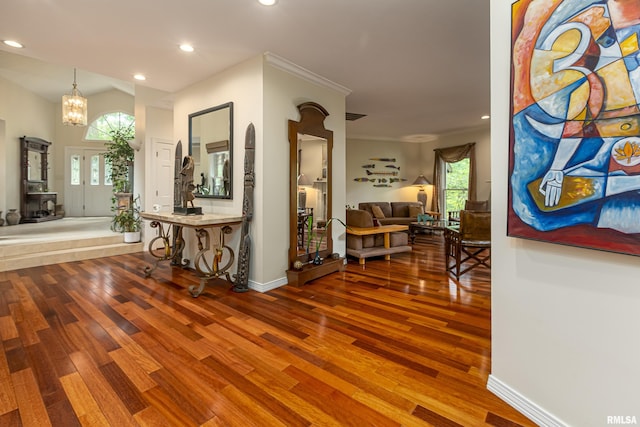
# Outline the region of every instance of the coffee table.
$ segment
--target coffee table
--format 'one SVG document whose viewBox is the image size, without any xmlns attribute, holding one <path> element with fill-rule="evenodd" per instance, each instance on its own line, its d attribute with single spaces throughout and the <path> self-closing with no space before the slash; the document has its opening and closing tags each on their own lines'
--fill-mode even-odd
<svg viewBox="0 0 640 427">
<path fill-rule="evenodd" d="M 429 220 L 422 222 L 412 222 L 409 226 L 409 237 L 412 245 L 415 241 L 415 239 L 417 234 L 433 234 L 436 232 L 440 232 L 449 226 L 458 225 L 458 222 L 453 222 L 446 220 Z"/>
<path fill-rule="evenodd" d="M 393 225 L 383 225 L 371 227 L 362 227 L 348 226 L 346 230 L 347 234 L 362 236 L 379 234 L 383 234 L 384 238 L 384 249 L 390 249 L 390 233 L 397 232 L 407 231 L 407 225 L 391 224 Z M 362 255 L 359 259 L 359 265 L 365 265 L 365 259 Z M 390 260 L 390 253 L 384 254 L 385 260 Z"/>
</svg>

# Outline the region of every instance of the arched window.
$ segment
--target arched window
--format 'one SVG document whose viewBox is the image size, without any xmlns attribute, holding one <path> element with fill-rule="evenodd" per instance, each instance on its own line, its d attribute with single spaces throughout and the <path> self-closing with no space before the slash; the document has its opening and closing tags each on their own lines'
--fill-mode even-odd
<svg viewBox="0 0 640 427">
<path fill-rule="evenodd" d="M 135 138 L 135 117 L 123 112 L 113 112 L 111 113 L 107 113 L 99 117 L 88 126 L 85 136 L 85 140 L 100 141 L 111 141 L 114 133 L 122 134 L 127 140 Z"/>
</svg>

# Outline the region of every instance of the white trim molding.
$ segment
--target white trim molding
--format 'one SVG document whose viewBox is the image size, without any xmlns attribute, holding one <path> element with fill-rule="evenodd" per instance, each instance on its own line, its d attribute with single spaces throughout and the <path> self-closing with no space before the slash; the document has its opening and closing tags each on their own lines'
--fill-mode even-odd
<svg viewBox="0 0 640 427">
<path fill-rule="evenodd" d="M 264 284 L 249 280 L 248 287 L 252 290 L 263 293 L 277 288 L 285 285 L 288 283 L 286 277 L 284 277 Z"/>
<path fill-rule="evenodd" d="M 540 426 L 547 427 L 570 427 L 564 422 L 533 402 L 492 375 L 488 376 L 487 389 L 531 420 Z"/>
<path fill-rule="evenodd" d="M 328 79 L 310 71 L 288 60 L 269 52 L 265 52 L 263 56 L 266 62 L 272 66 L 286 72 L 319 86 L 334 90 L 346 96 L 348 96 L 352 91 L 345 87 Z"/>
</svg>

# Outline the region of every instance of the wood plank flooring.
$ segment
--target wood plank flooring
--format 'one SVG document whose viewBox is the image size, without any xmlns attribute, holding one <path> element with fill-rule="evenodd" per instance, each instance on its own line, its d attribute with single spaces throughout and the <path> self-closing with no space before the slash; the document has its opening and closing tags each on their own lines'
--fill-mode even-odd
<svg viewBox="0 0 640 427">
<path fill-rule="evenodd" d="M 445 273 L 441 237 L 419 236 L 413 252 L 394 255 L 391 261 L 370 258 L 364 267 L 351 259 L 345 272 L 335 273 L 299 288 L 286 286 L 267 293 L 232 293 L 224 281 L 218 281 L 195 300 L 185 289 L 198 281 L 189 272 L 163 264 L 147 279 L 141 271 L 151 260 L 144 253 L 89 260 L 0 273 L 0 426 L 483 426 L 530 426 L 535 425 L 485 389 L 490 367 L 490 273 L 484 269 L 474 270 L 457 281 Z"/>
</svg>

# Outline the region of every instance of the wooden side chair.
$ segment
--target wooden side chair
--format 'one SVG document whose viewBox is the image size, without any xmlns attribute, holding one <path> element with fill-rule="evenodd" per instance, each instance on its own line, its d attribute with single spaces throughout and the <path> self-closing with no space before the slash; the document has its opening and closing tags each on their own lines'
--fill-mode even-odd
<svg viewBox="0 0 640 427">
<path fill-rule="evenodd" d="M 458 229 L 451 227 L 445 230 L 445 259 L 447 271 L 453 272 L 456 278 L 476 267 L 483 266 L 490 269 L 491 231 L 491 212 L 477 212 L 464 210 L 460 212 L 460 226 Z"/>
<path fill-rule="evenodd" d="M 485 212 L 490 212 L 490 207 L 489 200 L 483 200 L 479 201 L 475 200 L 466 200 L 464 210 L 472 211 Z M 449 222 L 460 222 L 460 211 L 448 211 L 448 218 Z"/>
<path fill-rule="evenodd" d="M 305 233 L 307 232 L 308 228 L 309 221 L 313 222 L 313 208 L 302 208 L 298 210 L 297 232 L 298 240 L 298 247 L 302 248 L 306 247 Z"/>
<path fill-rule="evenodd" d="M 471 211 L 484 212 L 488 212 L 490 211 L 490 207 L 489 202 L 488 200 L 466 200 L 465 205 L 465 210 Z"/>
</svg>

